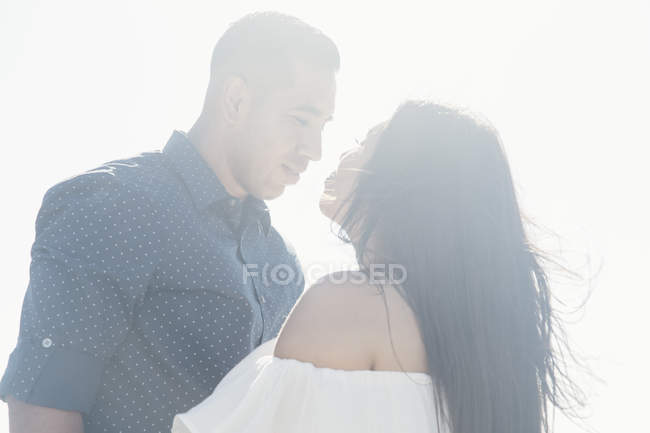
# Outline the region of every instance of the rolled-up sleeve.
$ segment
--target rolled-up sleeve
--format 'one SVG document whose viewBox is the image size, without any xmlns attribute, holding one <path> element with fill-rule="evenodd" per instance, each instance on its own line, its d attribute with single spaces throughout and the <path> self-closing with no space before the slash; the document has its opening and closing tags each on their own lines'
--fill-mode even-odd
<svg viewBox="0 0 650 433">
<path fill-rule="evenodd" d="M 87 413 L 91 409 L 100 386 L 105 364 L 129 332 L 134 310 L 144 295 L 156 265 L 163 237 L 158 234 L 157 211 L 146 196 L 122 184 L 109 173 L 100 171 L 88 173 L 65 181 L 53 187 L 46 193 L 36 221 L 36 236 L 31 252 L 30 279 L 23 304 L 18 342 L 12 354 L 0 385 L 0 396 L 4 399 L 10 395 L 21 401 L 41 406 Z"/>
</svg>

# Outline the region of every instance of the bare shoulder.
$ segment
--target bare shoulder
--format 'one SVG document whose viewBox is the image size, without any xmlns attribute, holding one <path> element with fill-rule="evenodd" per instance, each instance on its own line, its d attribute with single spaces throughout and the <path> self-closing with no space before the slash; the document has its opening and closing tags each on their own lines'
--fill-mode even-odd
<svg viewBox="0 0 650 433">
<path fill-rule="evenodd" d="M 305 362 L 310 362 L 319 367 L 354 370 L 371 369 L 373 365 L 376 341 L 372 334 L 377 332 L 377 309 L 381 301 L 379 293 L 375 287 L 363 282 L 362 274 L 348 271 L 328 275 L 307 289 L 300 298 L 289 315 L 278 337 L 274 353 L 275 357 L 296 359 Z"/>
</svg>

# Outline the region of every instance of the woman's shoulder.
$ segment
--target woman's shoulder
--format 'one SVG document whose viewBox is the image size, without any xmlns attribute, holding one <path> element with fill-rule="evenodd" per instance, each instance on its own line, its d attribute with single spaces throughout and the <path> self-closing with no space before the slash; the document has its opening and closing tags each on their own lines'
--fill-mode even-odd
<svg viewBox="0 0 650 433">
<path fill-rule="evenodd" d="M 353 271 L 347 271 L 329 274 L 321 278 L 307 289 L 298 300 L 281 329 L 276 343 L 274 355 L 280 358 L 289 358 L 312 363 L 318 367 L 345 369 L 371 369 L 373 362 L 373 341 L 371 337 L 376 313 L 373 305 L 379 301 L 377 289 L 368 284 L 362 282 L 360 273 Z"/>
<path fill-rule="evenodd" d="M 425 363 L 420 362 L 422 349 L 415 321 L 409 308 L 394 288 L 387 286 L 380 287 L 370 281 L 360 271 L 345 271 L 326 275 L 305 291 L 294 307 L 278 336 L 274 354 L 277 358 L 288 358 L 311 363 L 318 367 L 353 370 L 400 369 L 399 364 L 390 360 L 394 358 L 389 335 L 387 310 L 390 314 L 393 340 L 402 340 L 401 346 L 408 352 L 399 357 L 405 369 L 413 368 L 426 371 Z M 413 356 L 417 362 L 410 361 Z"/>
</svg>

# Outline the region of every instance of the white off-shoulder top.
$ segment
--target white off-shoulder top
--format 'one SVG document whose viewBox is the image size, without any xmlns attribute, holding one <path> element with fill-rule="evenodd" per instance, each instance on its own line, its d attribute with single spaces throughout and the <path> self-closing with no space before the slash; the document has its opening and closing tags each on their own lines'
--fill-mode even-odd
<svg viewBox="0 0 650 433">
<path fill-rule="evenodd" d="M 311 363 L 272 356 L 277 338 L 266 342 L 253 351 L 225 376 L 210 396 L 186 413 L 175 415 L 172 433 L 381 433 L 439 433 L 437 427 L 431 378 L 428 374 L 417 372 L 365 370 L 346 370 L 316 367 Z"/>
</svg>

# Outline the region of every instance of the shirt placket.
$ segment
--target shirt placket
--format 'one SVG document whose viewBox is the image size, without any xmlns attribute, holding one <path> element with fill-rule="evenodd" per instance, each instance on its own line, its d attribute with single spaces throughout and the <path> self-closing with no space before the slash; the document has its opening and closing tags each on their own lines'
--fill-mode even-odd
<svg viewBox="0 0 650 433">
<path fill-rule="evenodd" d="M 263 235 L 262 226 L 259 221 L 250 221 L 243 230 L 240 240 L 240 250 L 243 261 L 244 271 L 244 275 L 251 279 L 255 297 L 261 312 L 263 333 L 266 331 L 265 326 L 265 318 L 267 303 L 264 291 L 264 287 L 263 274 L 265 270 L 264 249 L 265 245 Z M 260 341 L 264 338 L 262 334 Z"/>
</svg>

